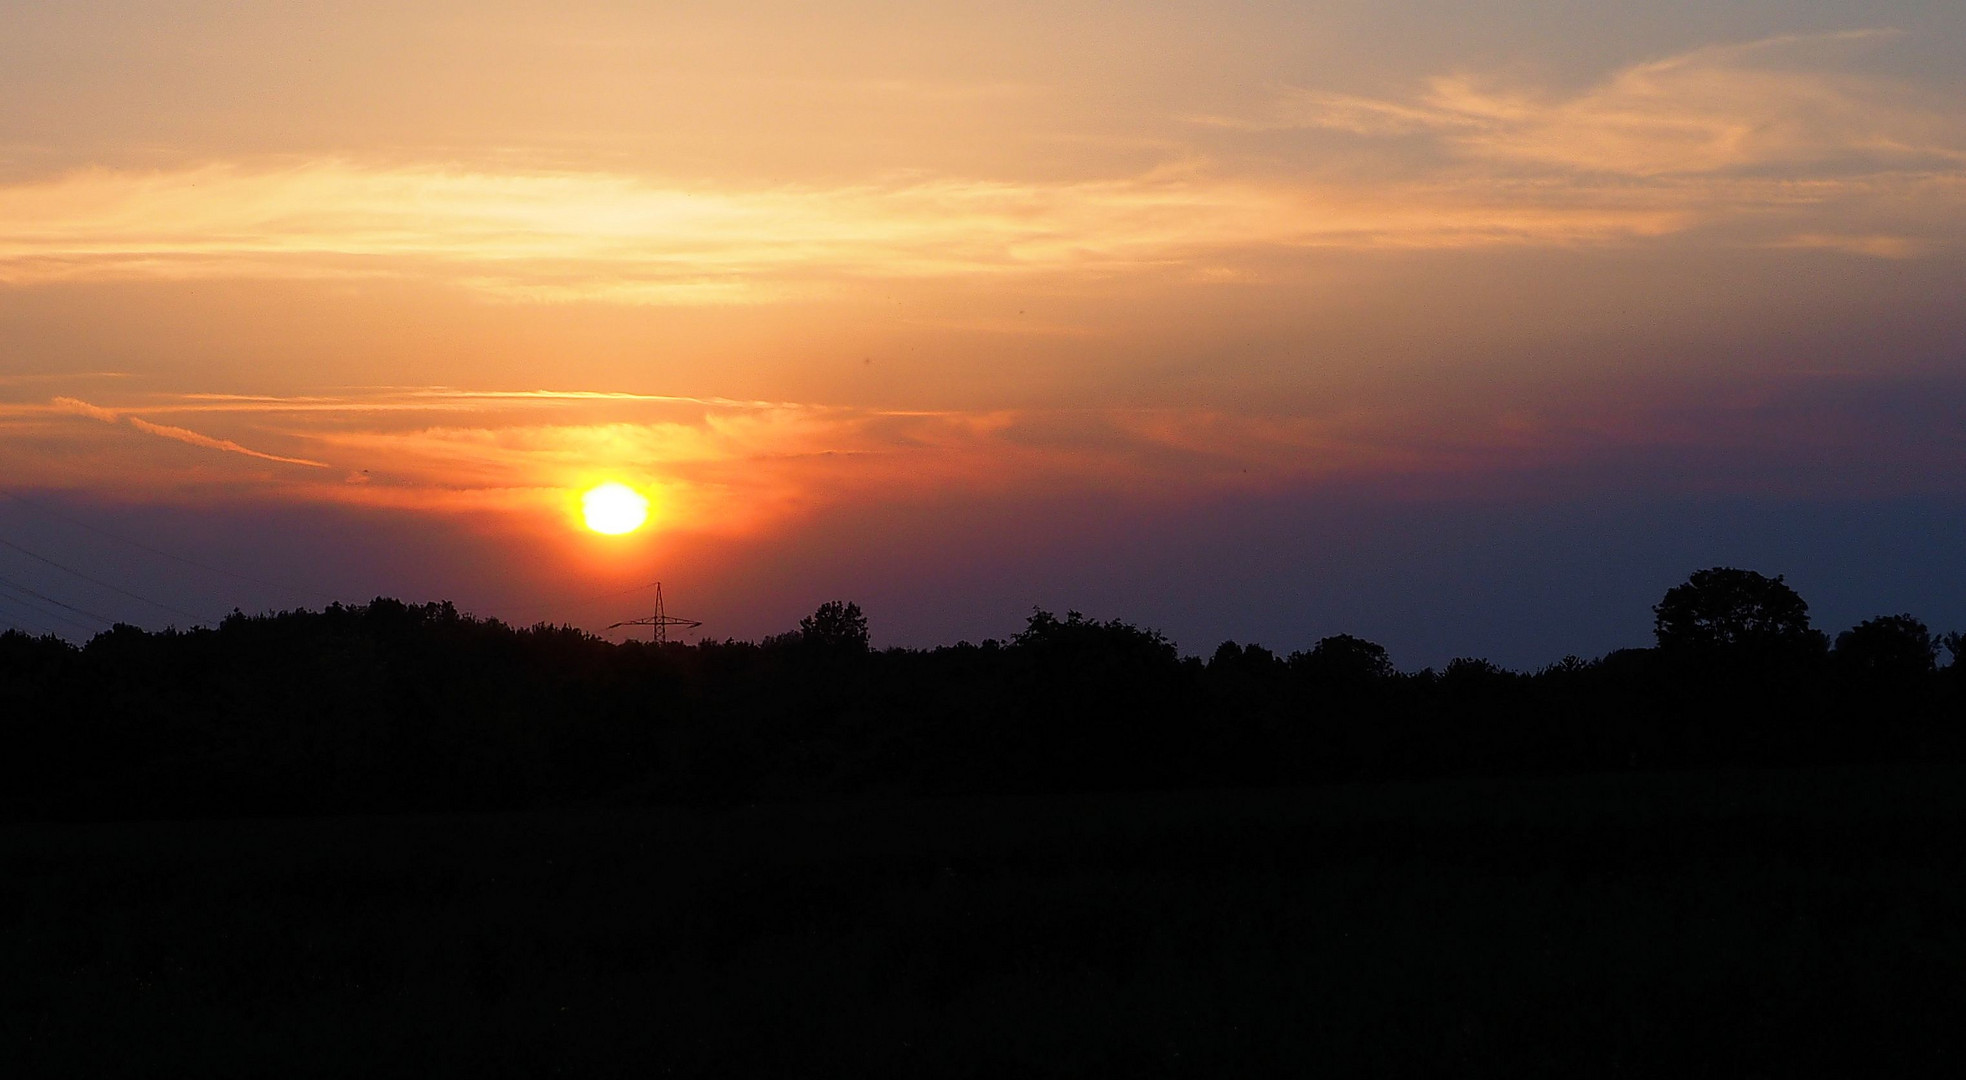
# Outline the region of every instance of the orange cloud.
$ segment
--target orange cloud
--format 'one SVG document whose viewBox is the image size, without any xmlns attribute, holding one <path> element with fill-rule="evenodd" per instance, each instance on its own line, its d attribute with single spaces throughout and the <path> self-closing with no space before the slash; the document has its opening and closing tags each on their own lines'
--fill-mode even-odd
<svg viewBox="0 0 1966 1080">
<path fill-rule="evenodd" d="M 1410 99 L 1386 99 L 1301 88 L 1285 89 L 1268 115 L 1253 118 L 1193 117 L 1195 123 L 1258 134 L 1323 129 L 1368 138 L 1424 140 L 1446 156 L 1401 167 L 1404 189 L 1412 193 L 1430 175 L 1441 185 L 1482 192 L 1497 204 L 1590 206 L 1605 211 L 1673 213 L 1672 232 L 1707 226 L 1758 230 L 1770 246 L 1823 248 L 1898 259 L 1962 241 L 1958 223 L 1966 213 L 1966 121 L 1953 102 L 1921 100 L 1902 85 L 1848 74 L 1836 63 L 1844 52 L 1895 38 L 1893 31 L 1856 31 L 1713 46 L 1623 68 L 1578 93 L 1559 94 L 1465 73 L 1435 77 Z"/>
<path fill-rule="evenodd" d="M 1679 206 L 1597 195 L 1588 199 L 1452 186 L 1335 185 L 1227 176 L 1201 162 L 1101 182 L 1021 183 L 943 178 L 843 187 L 692 190 L 610 173 L 498 175 L 334 163 L 279 169 L 218 166 L 160 174 L 88 170 L 54 180 L 0 187 L 0 282 L 159 278 L 420 276 L 512 300 L 684 304 L 752 303 L 823 293 L 848 280 L 1113 273 L 1290 248 L 1453 248 L 1495 245 L 1590 243 L 1666 234 L 1686 224 Z"/>
<path fill-rule="evenodd" d="M 1891 39 L 1889 31 L 1864 31 L 1707 47 L 1622 68 L 1579 92 L 1559 93 L 1465 73 L 1439 75 L 1402 100 L 1304 88 L 1284 90 L 1267 116 L 1189 118 L 1266 141 L 1320 128 L 1359 137 L 1423 140 L 1439 153 L 1418 159 L 1365 155 L 1349 167 L 1285 174 L 1229 155 L 1171 148 L 1163 166 L 1097 180 L 1013 180 L 907 173 L 844 184 L 688 185 L 657 175 L 602 171 L 497 171 L 337 160 L 271 164 L 242 161 L 156 171 L 97 169 L 0 185 L 0 282 L 115 279 L 408 277 L 435 280 L 506 300 L 688 305 L 761 303 L 829 293 L 853 281 L 1071 274 L 1084 279 L 1187 263 L 1219 277 L 1279 249 L 1443 249 L 1621 243 L 1713 227 L 1752 231 L 1756 245 L 1813 246 L 1898 257 L 1956 243 L 1966 211 L 1966 120 L 1954 103 L 1922 100 L 1905 86 L 1846 73 L 1842 54 Z M 1902 242 L 1813 242 L 1821 237 L 1902 238 Z M 1344 147 L 1323 148 L 1329 161 L 1344 161 Z"/>
<path fill-rule="evenodd" d="M 327 463 L 300 458 L 288 457 L 257 451 L 230 440 L 216 438 L 180 427 L 158 424 L 133 416 L 125 416 L 111 409 L 100 407 L 78 399 L 57 396 L 50 403 L 56 409 L 111 424 L 126 424 L 138 431 L 195 446 L 280 463 L 327 469 Z"/>
<path fill-rule="evenodd" d="M 1787 37 L 1711 47 L 1624 68 L 1582 92 L 1566 96 L 1501 86 L 1494 80 L 1467 74 L 1437 76 L 1415 100 L 1395 101 L 1293 88 L 1283 94 L 1271 119 L 1249 122 L 1202 118 L 1206 122 L 1264 130 L 1322 127 L 1365 135 L 1433 134 L 1472 157 L 1642 177 L 1775 167 L 1807 171 L 1830 163 L 1846 174 L 1854 162 L 1881 169 L 1955 169 L 1966 163 L 1966 125 L 1953 109 L 1909 103 L 1903 88 L 1840 73 L 1830 62 L 1838 51 L 1898 36 L 1890 30 Z"/>
<path fill-rule="evenodd" d="M 56 396 L 50 403 L 57 409 L 111 424 L 118 423 L 122 417 L 113 410 L 96 406 L 84 401 L 69 397 Z"/>
<path fill-rule="evenodd" d="M 1849 456 L 1834 447 L 1867 444 L 1865 420 L 1839 414 L 1842 398 L 1804 380 L 1794 384 L 1718 388 L 1699 401 L 1629 388 L 1559 405 L 1359 406 L 1299 415 L 1208 407 L 899 411 L 796 404 L 691 406 L 652 400 L 641 417 L 599 418 L 594 400 L 562 392 L 546 413 L 432 411 L 424 419 L 381 411 L 374 426 L 356 416 L 284 411 L 283 399 L 265 398 L 262 423 L 318 449 L 319 462 L 246 452 L 252 458 L 335 466 L 335 476 L 266 470 L 224 472 L 194 462 L 158 460 L 127 445 L 38 429 L 17 440 L 0 426 L 0 469 L 48 485 L 76 484 L 123 497 L 197 500 L 222 495 L 377 506 L 418 513 L 486 515 L 533 530 L 573 525 L 571 493 L 603 480 L 627 481 L 654 497 L 654 531 L 738 537 L 774 530 L 840 505 L 899 504 L 1035 492 L 1099 491 L 1178 503 L 1227 491 L 1268 491 L 1362 484 L 1381 491 L 1461 493 L 1567 469 L 1582 477 L 1592 462 L 1626 459 L 1762 461 L 1759 445 L 1815 447 L 1826 460 Z M 42 410 L 129 424 L 125 412 L 68 398 Z M 1949 452 L 1912 437 L 1905 451 L 1942 459 Z M 144 422 L 138 429 L 168 437 L 198 433 Z M 382 405 L 428 391 L 405 387 L 380 395 Z M 238 445 L 199 436 L 192 445 L 226 449 Z M 156 398 L 145 409 L 166 408 L 173 398 Z"/>
</svg>

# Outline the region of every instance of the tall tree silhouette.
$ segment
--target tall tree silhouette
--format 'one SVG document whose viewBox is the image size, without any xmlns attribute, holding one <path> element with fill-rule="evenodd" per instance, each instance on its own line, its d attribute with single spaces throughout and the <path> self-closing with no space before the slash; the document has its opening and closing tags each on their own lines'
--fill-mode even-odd
<svg viewBox="0 0 1966 1080">
<path fill-rule="evenodd" d="M 829 601 L 824 603 L 811 615 L 800 620 L 799 629 L 802 640 L 809 645 L 842 652 L 864 652 L 868 649 L 869 635 L 868 621 L 857 604 L 852 602 Z"/>
<path fill-rule="evenodd" d="M 1655 609 L 1655 638 L 1662 649 L 1677 651 L 1786 651 L 1823 646 L 1822 636 L 1811 629 L 1807 603 L 1777 575 L 1771 579 L 1753 571 L 1718 566 L 1693 573 L 1684 584 L 1669 589 Z"/>
</svg>

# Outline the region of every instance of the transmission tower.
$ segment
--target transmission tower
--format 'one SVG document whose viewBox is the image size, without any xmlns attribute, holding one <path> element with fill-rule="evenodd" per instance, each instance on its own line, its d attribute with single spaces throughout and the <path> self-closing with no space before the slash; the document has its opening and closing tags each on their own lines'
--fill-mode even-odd
<svg viewBox="0 0 1966 1080">
<path fill-rule="evenodd" d="M 653 614 L 649 617 L 613 623 L 607 628 L 612 629 L 628 626 L 650 626 L 652 631 L 652 643 L 659 645 L 669 642 L 669 628 L 674 627 L 685 629 L 694 629 L 704 625 L 699 621 L 666 615 L 661 584 L 656 582 Z"/>
</svg>

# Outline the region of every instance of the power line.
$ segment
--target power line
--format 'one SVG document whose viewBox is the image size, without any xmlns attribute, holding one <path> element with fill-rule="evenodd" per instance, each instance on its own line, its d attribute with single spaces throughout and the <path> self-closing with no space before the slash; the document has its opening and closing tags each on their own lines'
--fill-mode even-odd
<svg viewBox="0 0 1966 1080">
<path fill-rule="evenodd" d="M 175 562 L 211 573 L 274 589 L 289 595 L 301 595 L 332 601 L 335 597 L 310 589 L 303 589 L 210 565 L 156 548 L 56 512 L 12 492 L 0 492 L 8 498 L 40 515 Z"/>
<path fill-rule="evenodd" d="M 107 582 L 38 554 L 0 537 L 0 545 L 74 576 L 127 597 L 196 621 L 209 622 L 213 620 L 140 595 Z"/>
<path fill-rule="evenodd" d="M 113 625 L 115 620 L 66 603 L 4 578 L 0 578 L 0 588 L 5 588 L 17 594 L 16 599 L 42 611 L 68 621 L 72 621 L 45 606 L 48 605 L 78 614 L 105 624 Z"/>
<path fill-rule="evenodd" d="M 583 606 L 602 600 L 644 591 L 653 588 L 659 588 L 660 582 L 641 584 L 571 602 L 563 606 L 568 607 L 576 607 Z"/>
<path fill-rule="evenodd" d="M 7 623 L 29 634 L 60 634 L 62 624 L 72 627 L 85 639 L 94 636 L 98 631 L 51 609 L 43 608 L 32 601 L 12 596 L 3 596 L 9 605 L 21 605 L 18 610 L 7 616 Z"/>
<path fill-rule="evenodd" d="M 35 630 L 31 620 L 27 622 L 20 621 L 19 617 L 9 613 L 4 605 L 0 605 L 0 623 L 4 623 L 7 629 L 17 632 L 30 635 L 49 632 L 45 627 L 39 631 Z"/>
<path fill-rule="evenodd" d="M 546 615 L 566 612 L 605 600 L 658 588 L 660 583 L 647 583 L 592 596 L 582 599 L 555 605 L 542 613 Z"/>
<path fill-rule="evenodd" d="M 26 602 L 33 607 L 42 607 L 34 601 L 38 600 L 75 613 L 107 625 L 114 625 L 114 620 L 55 599 L 5 578 L 0 578 L 0 585 L 28 598 Z M 97 632 L 94 628 L 85 626 L 54 612 L 47 613 L 92 634 Z"/>
</svg>

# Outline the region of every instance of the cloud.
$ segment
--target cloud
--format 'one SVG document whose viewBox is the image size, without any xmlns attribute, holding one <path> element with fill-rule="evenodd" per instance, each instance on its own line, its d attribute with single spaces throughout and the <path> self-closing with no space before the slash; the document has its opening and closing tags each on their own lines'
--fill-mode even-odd
<svg viewBox="0 0 1966 1080">
<path fill-rule="evenodd" d="M 856 187 L 692 190 L 611 174 L 500 175 L 323 163 L 282 170 L 223 166 L 164 173 L 85 171 L 50 181 L 0 187 L 0 283 L 124 279 L 411 277 L 432 280 L 509 300 L 717 305 L 823 294 L 851 281 L 1141 272 L 1178 264 L 1219 266 L 1268 251 L 1299 249 L 1384 250 L 1607 243 L 1672 234 L 1689 226 L 1686 205 L 1617 191 L 1526 190 L 1505 182 L 1445 183 L 1425 178 L 1335 185 L 1301 178 L 1239 177 L 1200 162 L 1110 181 L 1049 184 L 919 178 Z"/>
<path fill-rule="evenodd" d="M 1441 74 L 1405 98 L 1378 98 L 1306 88 L 1282 90 L 1268 114 L 1252 118 L 1195 117 L 1194 122 L 1262 138 L 1319 130 L 1429 151 L 1378 161 L 1387 183 L 1419 205 L 1437 205 L 1431 190 L 1477 193 L 1490 206 L 1562 206 L 1627 216 L 1649 210 L 1664 227 L 1648 235 L 1710 231 L 1756 247 L 1824 249 L 1881 258 L 1909 258 L 1960 245 L 1966 214 L 1966 119 L 1957 102 L 1923 97 L 1906 85 L 1851 73 L 1850 54 L 1899 36 L 1885 29 L 1711 46 L 1619 69 L 1580 91 L 1558 92 L 1469 73 Z"/>
<path fill-rule="evenodd" d="M 1642 178 L 1766 170 L 1796 174 L 1888 170 L 1958 170 L 1966 161 L 1966 125 L 1953 104 L 1918 103 L 1904 87 L 1843 72 L 1837 61 L 1852 48 L 1896 38 L 1894 30 L 1866 30 L 1824 35 L 1777 37 L 1741 44 L 1711 46 L 1623 68 L 1583 91 L 1566 95 L 1506 85 L 1471 73 L 1438 76 L 1411 100 L 1395 101 L 1293 88 L 1284 92 L 1263 128 L 1325 128 L 1372 136 L 1434 135 L 1469 158 Z"/>
<path fill-rule="evenodd" d="M 111 424 L 118 423 L 122 417 L 113 410 L 97 406 L 75 398 L 57 396 L 51 400 L 51 405 L 61 410 Z"/>
<path fill-rule="evenodd" d="M 251 449 L 230 440 L 215 438 L 181 427 L 157 424 L 135 416 L 130 416 L 74 398 L 57 396 L 50 403 L 55 409 L 111 424 L 123 424 L 145 433 L 195 446 L 279 463 L 318 468 L 329 468 L 326 463 L 307 459 L 281 456 Z"/>
<path fill-rule="evenodd" d="M 1894 235 L 1845 235 L 1802 233 L 1780 238 L 1775 246 L 1802 249 L 1817 249 L 1885 259 L 1900 259 L 1916 257 L 1929 246 L 1918 238 Z"/>
<path fill-rule="evenodd" d="M 1190 113 L 1179 118 L 1189 123 L 1238 131 L 1265 133 L 1311 128 L 1323 128 L 1370 136 L 1392 136 L 1434 132 L 1476 126 L 1480 121 L 1422 103 L 1404 103 L 1355 95 L 1291 87 L 1283 89 L 1267 117 L 1253 118 Z"/>
<path fill-rule="evenodd" d="M 0 283 L 119 279 L 419 277 L 514 302 L 724 305 L 824 295 L 854 282 L 1057 275 L 1086 279 L 1181 265 L 1212 268 L 1218 279 L 1275 251 L 1440 249 L 1628 243 L 1717 228 L 1755 246 L 1821 247 L 1900 258 L 1958 244 L 1966 212 L 1966 119 L 1955 102 L 1931 100 L 1898 83 L 1851 73 L 1848 53 L 1892 38 L 1883 30 L 1712 46 L 1627 66 L 1579 90 L 1555 91 L 1464 72 L 1436 76 L 1402 99 L 1307 88 L 1285 89 L 1266 116 L 1190 118 L 1261 141 L 1313 130 L 1421 144 L 1430 154 L 1361 156 L 1344 167 L 1346 147 L 1324 147 L 1324 167 L 1289 174 L 1254 157 L 1192 154 L 1133 175 L 1078 181 L 1023 181 L 907 173 L 856 184 L 682 185 L 658 176 L 596 171 L 506 172 L 333 160 L 278 164 L 233 162 L 158 171 L 88 169 L 49 179 L 0 184 Z M 1871 237 L 1857 243 L 1818 243 L 1821 237 Z"/>
<path fill-rule="evenodd" d="M 130 377 L 128 372 L 98 371 L 96 372 L 63 372 L 8 374 L 0 374 L 0 386 L 12 386 L 59 381 L 70 382 L 81 380 L 110 379 L 125 379 Z"/>
<path fill-rule="evenodd" d="M 1122 271 L 1158 267 L 1222 251 L 1300 247 L 1385 248 L 1587 241 L 1658 233 L 1673 226 L 1656 208 L 1510 201 L 1442 190 L 1417 203 L 1410 192 L 1332 189 L 1224 176 L 1194 164 L 1108 181 L 1046 184 L 935 178 L 832 188 L 684 189 L 634 177 L 599 173 L 499 175 L 328 162 L 275 170 L 226 165 L 157 174 L 90 170 L 43 182 L 0 186 L 0 282 L 125 278 L 423 276 L 513 299 L 709 304 L 768 301 L 850 280 Z"/>
<path fill-rule="evenodd" d="M 436 404 L 422 416 L 386 410 L 361 421 L 362 396 L 349 394 L 344 415 L 289 411 L 283 398 L 262 398 L 259 424 L 305 444 L 335 472 L 222 473 L 74 436 L 55 444 L 45 431 L 0 436 L 0 466 L 46 483 L 74 482 L 125 498 L 205 500 L 218 493 L 251 492 L 254 498 L 381 507 L 421 514 L 472 514 L 549 529 L 573 520 L 572 493 L 604 480 L 628 481 L 655 497 L 657 530 L 737 537 L 773 531 L 843 506 L 897 505 L 1047 492 L 1113 493 L 1179 504 L 1236 492 L 1333 489 L 1449 499 L 1482 492 L 1583 493 L 1615 480 L 1670 491 L 1869 490 L 1956 492 L 1966 446 L 1957 440 L 1959 388 L 1873 378 L 1798 376 L 1760 382 L 1734 380 L 1696 388 L 1623 385 L 1540 405 L 1524 402 L 1363 406 L 1279 412 L 1206 406 L 904 411 L 789 403 L 698 403 L 655 398 L 623 405 L 611 396 L 557 391 L 526 412 L 507 411 L 492 391 L 476 413 L 450 408 L 454 388 L 396 388 L 376 394 L 391 401 L 427 393 Z M 185 429 L 136 421 L 124 411 L 66 397 L 51 408 L 204 446 L 295 463 L 318 462 L 257 454 Z"/>
<path fill-rule="evenodd" d="M 154 396 L 144 399 L 142 408 L 153 413 L 244 413 L 267 414 L 340 413 L 416 413 L 477 410 L 492 408 L 552 408 L 571 403 L 631 405 L 707 406 L 722 408 L 753 409 L 793 408 L 791 403 L 708 396 L 662 395 L 614 391 L 550 390 L 512 391 L 459 389 L 448 387 L 364 387 L 344 395 L 260 395 L 217 393 L 186 393 Z"/>
<path fill-rule="evenodd" d="M 250 449 L 232 441 L 210 437 L 184 428 L 157 424 L 135 417 L 128 417 L 126 422 L 132 427 L 140 431 L 200 447 L 238 454 L 269 461 L 318 468 L 329 468 L 326 463 L 306 459 L 280 456 Z"/>
</svg>

